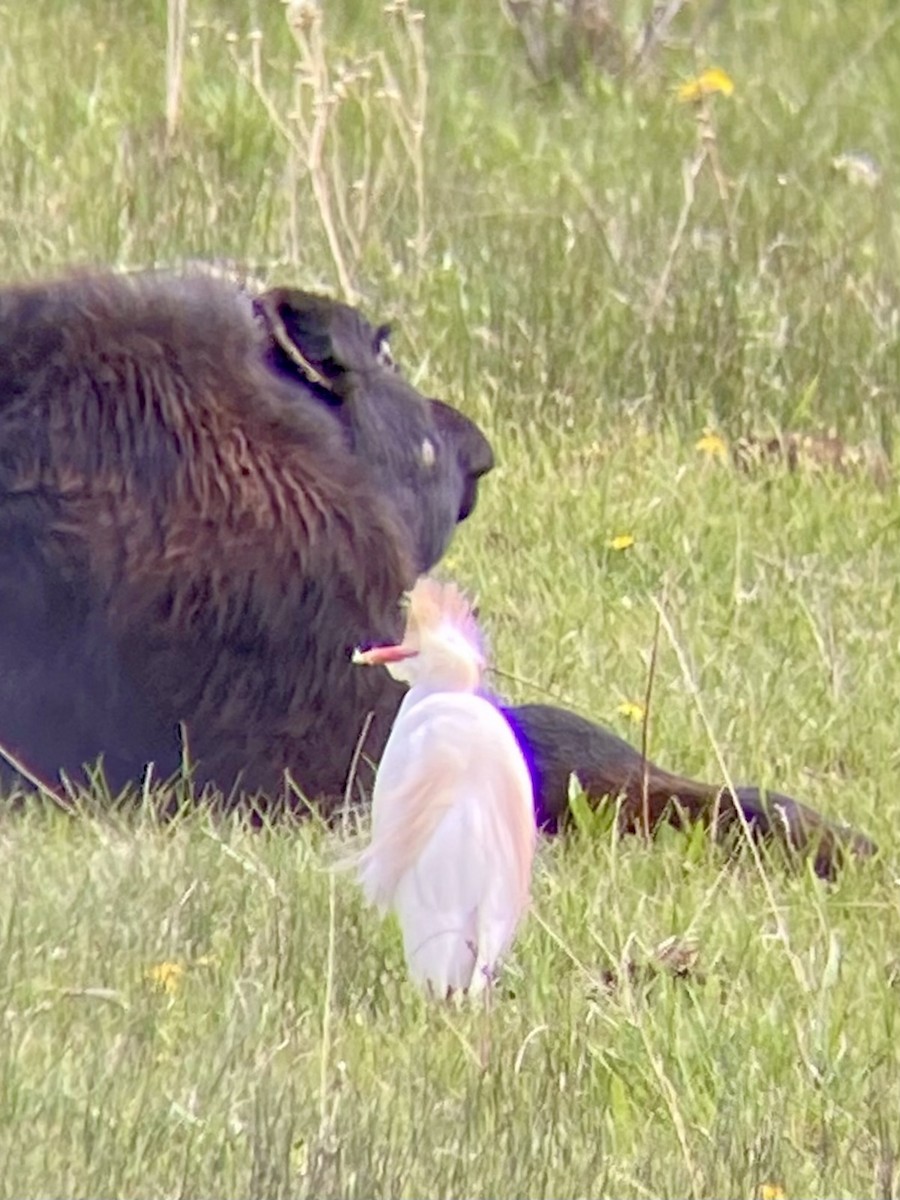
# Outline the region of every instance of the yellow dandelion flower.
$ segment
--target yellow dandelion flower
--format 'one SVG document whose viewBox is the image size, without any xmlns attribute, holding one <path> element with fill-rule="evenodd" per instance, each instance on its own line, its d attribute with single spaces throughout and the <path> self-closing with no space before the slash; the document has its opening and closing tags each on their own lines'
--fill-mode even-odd
<svg viewBox="0 0 900 1200">
<path fill-rule="evenodd" d="M 728 74 L 720 68 L 716 67 L 704 69 L 698 76 L 686 81 L 679 86 L 676 93 L 678 100 L 685 103 L 694 102 L 702 97 L 718 93 L 727 97 L 731 96 L 734 91 L 734 83 Z"/>
<path fill-rule="evenodd" d="M 760 1188 L 760 1200 L 786 1200 L 786 1194 L 784 1190 L 780 1185 L 769 1183 L 763 1183 Z"/>
<path fill-rule="evenodd" d="M 713 430 L 706 429 L 694 446 L 697 451 L 711 458 L 725 459 L 727 455 L 727 443 L 721 435 Z"/>
<path fill-rule="evenodd" d="M 630 534 L 624 533 L 611 538 L 607 543 L 608 548 L 617 551 L 623 551 L 632 547 L 635 543 L 635 538 Z"/>
<path fill-rule="evenodd" d="M 177 991 L 181 983 L 185 969 L 183 964 L 176 962 L 165 961 L 148 968 L 145 974 L 145 979 L 157 989 L 171 995 Z"/>
<path fill-rule="evenodd" d="M 627 719 L 635 723 L 641 723 L 645 716 L 645 709 L 641 704 L 630 701 L 623 701 L 617 705 L 617 712 Z"/>
</svg>

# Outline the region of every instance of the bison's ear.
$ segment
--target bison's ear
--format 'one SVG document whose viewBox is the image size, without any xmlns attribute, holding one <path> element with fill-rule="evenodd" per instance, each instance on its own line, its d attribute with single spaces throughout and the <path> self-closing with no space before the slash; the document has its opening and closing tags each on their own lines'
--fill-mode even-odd
<svg viewBox="0 0 900 1200">
<path fill-rule="evenodd" d="M 390 346 L 390 338 L 392 330 L 390 324 L 386 323 L 376 328 L 372 341 L 372 349 L 379 365 L 387 369 L 396 371 L 397 369 Z"/>
<path fill-rule="evenodd" d="M 275 289 L 262 294 L 255 302 L 255 310 L 278 351 L 313 384 L 333 393 L 338 400 L 342 396 L 348 372 L 370 370 L 381 362 L 382 349 L 389 356 L 387 345 L 388 327 L 374 331 L 355 309 L 325 297 L 293 289 Z"/>
</svg>

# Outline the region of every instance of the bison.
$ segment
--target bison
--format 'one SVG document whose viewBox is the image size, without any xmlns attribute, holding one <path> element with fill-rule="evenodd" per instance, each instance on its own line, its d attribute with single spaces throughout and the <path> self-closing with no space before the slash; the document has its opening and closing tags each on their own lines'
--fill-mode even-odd
<svg viewBox="0 0 900 1200">
<path fill-rule="evenodd" d="M 374 328 L 354 308 L 302 291 L 281 288 L 252 296 L 230 281 L 205 275 L 88 273 L 0 290 L 0 744 L 5 762 L 52 786 L 63 774 L 76 782 L 97 759 L 115 792 L 144 777 L 150 763 L 157 779 L 177 773 L 187 752 L 197 782 L 263 807 L 285 801 L 285 778 L 326 812 L 344 795 L 353 761 L 357 787 L 368 792 L 367 762 L 377 761 L 403 692 L 386 672 L 354 670 L 349 658 L 354 646 L 398 637 L 403 590 L 440 559 L 457 524 L 473 512 L 479 481 L 493 466 L 491 447 L 475 424 L 443 401 L 424 397 L 406 382 L 391 361 L 386 327 Z M 662 820 L 702 820 L 724 829 L 743 815 L 752 827 L 814 850 L 818 870 L 829 874 L 845 849 L 868 854 L 872 844 L 852 831 L 833 826 L 789 797 L 699 783 L 662 771 L 609 731 L 561 708 L 529 705 L 502 709 L 525 752 L 534 779 L 538 822 L 551 829 L 564 817 L 572 772 L 590 796 L 619 798 L 622 828 L 649 828 Z"/>
</svg>

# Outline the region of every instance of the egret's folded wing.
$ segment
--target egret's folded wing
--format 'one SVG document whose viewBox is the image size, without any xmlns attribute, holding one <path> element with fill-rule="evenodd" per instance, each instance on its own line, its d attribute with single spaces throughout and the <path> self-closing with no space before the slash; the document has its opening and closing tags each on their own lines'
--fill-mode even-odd
<svg viewBox="0 0 900 1200">
<path fill-rule="evenodd" d="M 374 795 L 372 843 L 362 857 L 362 882 L 371 901 L 389 905 L 400 877 L 420 858 L 439 825 L 448 821 L 450 809 L 458 810 L 458 817 L 449 823 L 458 837 L 463 820 L 468 841 L 467 869 L 474 881 L 496 875 L 498 887 L 524 907 L 528 897 L 535 840 L 532 787 L 529 771 L 507 722 L 489 702 L 470 695 L 436 694 L 414 706 L 397 722 L 379 768 Z M 480 861 L 483 849 L 490 848 L 489 865 Z M 474 885 L 461 889 L 474 896 L 477 890 Z"/>
<path fill-rule="evenodd" d="M 360 859 L 360 880 L 368 900 L 385 907 L 391 903 L 399 880 L 418 856 L 454 799 L 454 782 L 466 765 L 465 738 L 471 735 L 471 717 L 433 709 L 424 720 L 417 707 L 396 721 L 378 769 L 373 797 L 372 840 Z"/>
</svg>

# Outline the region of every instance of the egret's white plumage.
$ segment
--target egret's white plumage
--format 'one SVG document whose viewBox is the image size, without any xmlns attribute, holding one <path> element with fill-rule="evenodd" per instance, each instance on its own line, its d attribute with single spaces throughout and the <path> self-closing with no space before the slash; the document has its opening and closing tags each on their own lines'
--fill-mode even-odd
<svg viewBox="0 0 900 1200">
<path fill-rule="evenodd" d="M 373 799 L 372 838 L 360 861 L 360 880 L 367 899 L 384 910 L 394 908 L 402 930 L 407 963 L 412 977 L 439 997 L 458 990 L 481 991 L 511 942 L 528 902 L 536 833 L 530 772 L 509 725 L 492 703 L 476 693 L 485 664 L 480 639 L 469 605 L 455 586 L 423 577 L 411 593 L 406 632 L 399 646 L 377 648 L 355 656 L 357 662 L 380 664 L 411 685 L 397 715 L 377 773 Z"/>
</svg>

